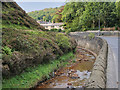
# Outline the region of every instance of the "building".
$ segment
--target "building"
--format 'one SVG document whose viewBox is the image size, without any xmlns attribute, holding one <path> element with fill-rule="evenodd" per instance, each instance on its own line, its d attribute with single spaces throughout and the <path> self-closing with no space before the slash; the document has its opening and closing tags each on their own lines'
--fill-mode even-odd
<svg viewBox="0 0 120 90">
<path fill-rule="evenodd" d="M 40 23 L 38 24 L 48 24 L 52 22 L 48 21 L 50 22 L 40 20 L 36 22 Z"/>
<path fill-rule="evenodd" d="M 59 29 L 64 30 L 63 25 L 62 27 L 63 23 L 49 23 L 47 24 L 39 24 L 45 27 L 45 29 L 51 30 L 52 29 Z"/>
</svg>

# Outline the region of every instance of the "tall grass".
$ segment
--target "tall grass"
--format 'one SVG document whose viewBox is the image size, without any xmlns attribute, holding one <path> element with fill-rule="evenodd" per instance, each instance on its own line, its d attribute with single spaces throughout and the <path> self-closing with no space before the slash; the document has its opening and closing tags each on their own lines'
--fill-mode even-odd
<svg viewBox="0 0 120 90">
<path fill-rule="evenodd" d="M 68 64 L 68 60 L 74 58 L 74 54 L 71 52 L 62 56 L 58 59 L 57 60 L 53 60 L 46 64 L 41 64 L 35 67 L 27 68 L 25 72 L 21 74 L 16 76 L 9 79 L 3 79 L 3 84 L 2 84 L 3 86 L 1 87 L 6 88 L 29 88 L 35 86 L 33 85 L 37 85 L 35 84 L 43 79 L 43 77 L 45 77 L 50 78 L 49 73 L 53 71 L 55 69 L 56 69 L 61 66 L 66 66 L 64 65 Z"/>
</svg>

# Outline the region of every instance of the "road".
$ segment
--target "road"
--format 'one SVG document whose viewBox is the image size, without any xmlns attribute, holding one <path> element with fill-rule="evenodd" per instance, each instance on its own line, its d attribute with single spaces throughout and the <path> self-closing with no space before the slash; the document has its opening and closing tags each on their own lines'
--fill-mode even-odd
<svg viewBox="0 0 120 90">
<path fill-rule="evenodd" d="M 107 70 L 107 81 L 106 85 L 107 83 L 107 88 L 119 88 L 119 90 L 120 90 L 120 76 L 119 72 L 120 74 L 120 69 L 117 68 L 120 68 L 120 62 L 119 58 L 120 56 L 119 51 L 120 49 L 118 47 L 120 46 L 119 42 L 120 44 L 120 36 L 119 38 L 114 36 L 107 36 L 109 37 L 105 36 L 100 37 L 104 39 L 108 42 L 108 47 L 109 45 L 108 50 L 108 55 Z"/>
</svg>

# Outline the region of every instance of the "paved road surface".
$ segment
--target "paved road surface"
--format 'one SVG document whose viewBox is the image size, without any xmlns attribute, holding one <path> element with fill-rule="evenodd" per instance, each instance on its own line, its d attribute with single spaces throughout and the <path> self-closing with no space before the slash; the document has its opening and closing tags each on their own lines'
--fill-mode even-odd
<svg viewBox="0 0 120 90">
<path fill-rule="evenodd" d="M 117 68 L 120 68 L 120 59 L 119 61 L 120 57 L 119 59 L 120 56 L 119 51 L 120 49 L 117 48 L 120 46 L 120 36 L 119 38 L 117 37 L 112 36 L 114 37 L 111 36 L 107 37 L 108 36 L 103 36 L 105 37 L 101 37 L 107 41 L 109 46 L 108 51 L 108 55 L 107 70 L 107 88 L 119 88 L 119 90 L 120 90 L 120 76 L 119 72 L 120 74 L 120 69 Z"/>
</svg>

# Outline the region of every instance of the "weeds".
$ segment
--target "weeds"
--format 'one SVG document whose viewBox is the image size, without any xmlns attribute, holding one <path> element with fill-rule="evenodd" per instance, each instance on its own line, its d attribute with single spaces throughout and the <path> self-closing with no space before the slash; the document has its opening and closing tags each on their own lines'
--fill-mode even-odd
<svg viewBox="0 0 120 90">
<path fill-rule="evenodd" d="M 93 39 L 95 36 L 95 34 L 93 33 L 91 33 L 88 35 L 90 39 Z"/>
<path fill-rule="evenodd" d="M 76 62 L 74 58 L 72 61 L 72 63 L 75 63 Z"/>
<path fill-rule="evenodd" d="M 50 62 L 46 64 L 42 64 L 41 66 L 41 64 L 33 68 L 33 67 L 26 69 L 26 72 L 23 73 L 19 75 L 16 75 L 15 77 L 8 79 L 3 79 L 3 88 L 29 88 L 34 86 L 35 84 L 43 79 L 43 77 L 45 77 L 49 79 L 50 78 L 49 73 L 53 71 L 54 69 L 58 69 L 58 67 L 62 66 L 66 66 L 64 65 L 68 64 L 68 60 L 73 58 L 74 56 L 75 55 L 71 52 L 67 54 L 62 56 L 58 59 L 53 61 L 50 61 Z"/>
<path fill-rule="evenodd" d="M 58 33 L 57 35 L 56 33 L 56 40 L 58 44 L 60 47 L 69 48 L 70 47 L 69 38 L 63 34 L 62 33 Z"/>
<path fill-rule="evenodd" d="M 10 48 L 6 46 L 1 49 L 3 49 L 3 53 L 9 55 L 13 54 L 12 53 L 12 49 L 10 49 Z"/>
</svg>

